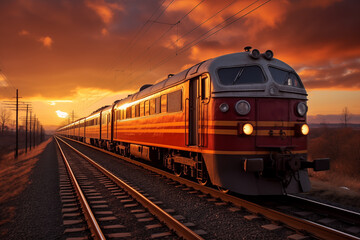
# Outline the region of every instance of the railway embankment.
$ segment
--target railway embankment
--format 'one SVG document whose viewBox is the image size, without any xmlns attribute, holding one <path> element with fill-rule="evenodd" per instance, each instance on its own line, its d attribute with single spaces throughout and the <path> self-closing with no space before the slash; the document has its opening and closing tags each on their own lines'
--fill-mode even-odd
<svg viewBox="0 0 360 240">
<path fill-rule="evenodd" d="M 61 207 L 59 192 L 59 179 L 56 148 L 51 138 L 37 146 L 26 154 L 22 154 L 15 160 L 12 153 L 3 156 L 0 162 L 0 237 L 2 239 L 59 239 L 63 232 L 62 223 Z"/>
</svg>

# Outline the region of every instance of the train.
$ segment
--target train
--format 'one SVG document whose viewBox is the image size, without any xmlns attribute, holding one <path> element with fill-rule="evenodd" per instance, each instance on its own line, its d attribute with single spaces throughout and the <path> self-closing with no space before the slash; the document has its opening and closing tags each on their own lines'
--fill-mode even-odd
<svg viewBox="0 0 360 240">
<path fill-rule="evenodd" d="M 220 56 L 200 62 L 177 74 L 170 74 L 164 79 L 154 84 L 147 84 L 141 87 L 139 91 L 100 109 L 87 116 L 70 123 L 58 129 L 56 134 L 67 137 L 112 151 L 124 156 L 141 160 L 162 167 L 178 176 L 185 176 L 193 179 L 203 185 L 211 184 L 224 192 L 229 191 L 246 195 L 280 195 L 310 191 L 311 186 L 308 173 L 309 168 L 318 171 L 329 170 L 329 159 L 324 158 L 307 161 L 307 137 L 309 130 L 307 123 L 307 93 L 300 78 L 294 69 L 284 62 L 275 58 L 271 49 L 262 53 L 257 49 L 245 46 L 245 51 Z"/>
</svg>

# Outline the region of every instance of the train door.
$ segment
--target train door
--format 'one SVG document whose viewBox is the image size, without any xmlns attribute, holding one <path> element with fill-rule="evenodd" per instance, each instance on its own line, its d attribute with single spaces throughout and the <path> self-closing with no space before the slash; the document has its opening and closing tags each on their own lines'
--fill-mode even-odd
<svg viewBox="0 0 360 240">
<path fill-rule="evenodd" d="M 107 114 L 106 115 L 106 139 L 109 139 L 110 135 L 109 132 L 110 134 L 110 127 L 111 129 L 110 122 L 110 113 L 109 113 Z"/>
<path fill-rule="evenodd" d="M 188 113 L 188 122 L 189 120 L 188 129 L 188 145 L 192 146 L 196 146 L 198 143 L 198 78 L 195 78 L 190 80 L 189 86 L 189 90 Z"/>
<path fill-rule="evenodd" d="M 208 146 L 207 145 L 207 136 L 208 116 L 208 104 L 210 100 L 210 78 L 208 74 L 204 74 L 200 77 L 199 82 L 199 98 L 198 96 L 199 102 L 199 129 L 198 133 L 199 137 L 199 146 L 204 147 Z"/>
<path fill-rule="evenodd" d="M 194 146 L 206 146 L 207 144 L 206 132 L 208 109 L 208 104 L 210 96 L 210 80 L 208 75 L 206 74 L 201 76 L 190 80 L 189 87 L 189 95 L 188 102 L 186 106 L 188 125 L 188 138 L 187 145 Z"/>
</svg>

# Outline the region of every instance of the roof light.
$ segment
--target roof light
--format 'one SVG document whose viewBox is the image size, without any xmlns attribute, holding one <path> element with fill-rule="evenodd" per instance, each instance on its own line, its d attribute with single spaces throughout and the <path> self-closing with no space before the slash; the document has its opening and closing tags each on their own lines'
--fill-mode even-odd
<svg viewBox="0 0 360 240">
<path fill-rule="evenodd" d="M 270 60 L 272 59 L 274 55 L 272 51 L 271 50 L 267 50 L 266 52 L 262 54 L 265 59 Z"/>
<path fill-rule="evenodd" d="M 260 56 L 260 51 L 257 49 L 253 49 L 250 54 L 250 56 L 254 59 L 258 59 Z"/>
</svg>

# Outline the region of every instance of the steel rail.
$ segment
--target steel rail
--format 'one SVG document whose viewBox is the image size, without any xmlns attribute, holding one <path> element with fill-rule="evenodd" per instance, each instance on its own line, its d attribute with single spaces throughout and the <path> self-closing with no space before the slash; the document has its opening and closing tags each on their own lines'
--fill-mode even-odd
<svg viewBox="0 0 360 240">
<path fill-rule="evenodd" d="M 307 220 L 285 214 L 245 200 L 237 197 L 222 193 L 220 191 L 204 186 L 202 186 L 194 182 L 174 175 L 170 173 L 137 161 L 108 151 L 85 143 L 68 138 L 65 138 L 73 141 L 115 157 L 129 162 L 164 176 L 168 178 L 200 191 L 213 197 L 221 199 L 222 201 L 229 202 L 238 207 L 243 208 L 255 214 L 259 214 L 273 221 L 280 222 L 297 231 L 304 232 L 304 231 L 320 239 L 325 239 L 350 240 L 348 239 L 360 240 L 360 238 L 320 224 Z"/>
<path fill-rule="evenodd" d="M 309 199 L 301 197 L 296 195 L 290 194 L 286 196 L 292 201 L 302 204 L 306 203 L 306 207 L 310 207 L 313 209 L 321 210 L 326 213 L 327 212 L 331 212 L 331 216 L 333 216 L 341 219 L 353 224 L 360 224 L 360 213 L 358 212 L 353 211 L 324 203 L 319 202 Z"/>
<path fill-rule="evenodd" d="M 90 230 L 95 240 L 105 240 L 106 238 L 103 233 L 85 197 L 68 162 L 66 157 L 56 137 L 55 136 L 55 140 L 59 149 L 66 167 L 69 174 L 71 180 L 75 189 L 82 208 L 84 214 Z"/>
<path fill-rule="evenodd" d="M 194 240 L 203 240 L 203 238 L 197 234 L 181 223 L 159 207 L 129 185 L 104 168 L 93 160 L 73 147 L 69 144 L 60 138 L 58 138 L 78 154 L 84 158 L 89 162 L 95 167 L 121 187 L 130 195 L 146 208 L 155 216 L 172 230 L 179 236 L 185 239 Z"/>
</svg>

